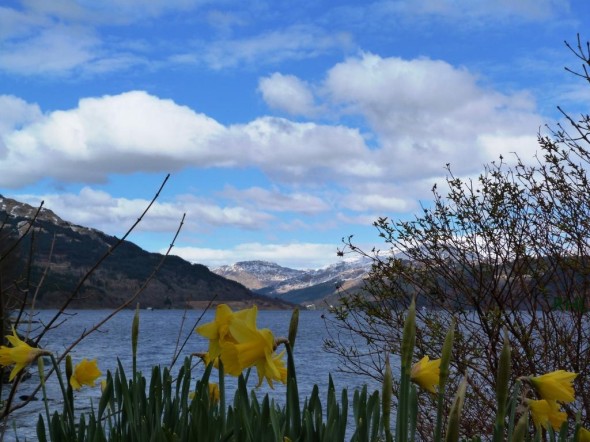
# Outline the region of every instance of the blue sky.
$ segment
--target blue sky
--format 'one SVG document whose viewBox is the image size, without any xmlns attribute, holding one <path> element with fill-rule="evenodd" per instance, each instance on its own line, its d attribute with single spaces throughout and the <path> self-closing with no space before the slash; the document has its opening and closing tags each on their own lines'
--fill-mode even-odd
<svg viewBox="0 0 590 442">
<path fill-rule="evenodd" d="M 380 243 L 372 223 L 377 217 L 408 218 L 431 199 L 432 184 L 443 181 L 447 162 L 459 177 L 476 176 L 486 163 L 511 152 L 532 159 L 539 130 L 558 121 L 557 104 L 574 113 L 588 112 L 589 86 L 564 70 L 565 65 L 578 70 L 580 62 L 566 49 L 563 40 L 590 39 L 590 3 L 586 0 L 500 0 L 326 1 L 86 0 L 4 0 L 0 7 L 0 194 L 34 204 L 41 202 L 65 219 L 119 236 L 135 221 L 168 172 L 172 175 L 159 200 L 130 240 L 153 252 L 166 249 L 184 212 L 187 218 L 173 253 L 211 267 L 258 258 L 297 268 L 318 268 L 337 261 L 336 252 L 342 237 L 355 234 L 356 243 L 370 247 Z"/>
</svg>

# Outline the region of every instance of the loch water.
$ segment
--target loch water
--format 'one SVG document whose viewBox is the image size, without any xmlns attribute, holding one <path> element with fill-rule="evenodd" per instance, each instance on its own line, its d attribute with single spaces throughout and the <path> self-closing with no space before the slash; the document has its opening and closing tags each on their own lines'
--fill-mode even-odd
<svg viewBox="0 0 590 442">
<path fill-rule="evenodd" d="M 148 378 L 153 365 L 169 366 L 177 349 L 188 338 L 172 371 L 176 373 L 186 356 L 196 352 L 204 352 L 207 348 L 207 340 L 192 331 L 200 318 L 200 324 L 212 321 L 215 311 L 151 310 L 140 310 L 140 326 L 137 363 L 140 371 Z M 370 392 L 380 388 L 377 382 L 364 376 L 339 372 L 340 364 L 337 357 L 323 350 L 323 341 L 330 336 L 323 317 L 327 312 L 318 310 L 302 310 L 300 314 L 298 333 L 294 353 L 300 395 L 302 399 L 309 396 L 314 384 L 318 385 L 323 403 L 327 394 L 328 377 L 331 372 L 337 393 L 347 387 L 350 401 L 354 389 L 367 384 Z M 103 374 L 102 379 L 108 370 L 115 371 L 119 358 L 127 374 L 131 373 L 131 327 L 134 310 L 123 310 L 85 339 L 71 352 L 74 365 L 83 358 L 96 359 Z M 67 320 L 44 336 L 40 346 L 59 354 L 80 335 L 109 314 L 109 310 L 77 310 L 63 318 Z M 14 412 L 4 430 L 4 440 L 37 440 L 35 429 L 39 413 L 45 411 L 40 391 L 36 396 L 37 400 Z M 270 328 L 276 337 L 287 336 L 291 312 L 279 310 L 258 311 L 258 328 Z M 96 406 L 100 397 L 100 388 L 84 388 L 75 394 L 75 402 L 78 409 L 90 408 L 91 400 Z M 271 390 L 266 383 L 255 391 L 260 399 L 267 393 L 279 403 L 284 403 L 286 387 L 279 383 Z M 19 329 L 21 333 L 31 327 L 31 337 L 39 333 L 38 327 L 52 318 L 56 311 L 47 310 L 37 313 L 32 323 Z M 61 393 L 54 375 L 48 381 L 47 389 L 50 405 L 59 409 L 61 405 Z M 17 396 L 29 395 L 38 384 L 39 378 L 35 367 L 31 367 L 31 378 L 20 385 Z M 231 397 L 237 383 L 235 378 L 226 377 L 227 394 Z M 249 387 L 255 387 L 258 377 L 253 369 L 249 382 Z M 205 368 L 199 363 L 194 372 L 195 379 L 199 378 Z M 216 372 L 211 377 L 215 381 Z"/>
</svg>

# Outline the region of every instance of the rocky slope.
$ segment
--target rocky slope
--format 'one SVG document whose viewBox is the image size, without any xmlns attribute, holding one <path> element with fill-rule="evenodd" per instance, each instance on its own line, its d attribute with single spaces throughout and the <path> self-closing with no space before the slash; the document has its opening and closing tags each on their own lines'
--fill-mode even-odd
<svg viewBox="0 0 590 442">
<path fill-rule="evenodd" d="M 26 302 L 30 303 L 38 286 L 35 302 L 36 306 L 43 308 L 60 307 L 86 274 L 104 254 L 117 244 L 118 239 L 97 230 L 73 224 L 63 220 L 49 209 L 42 209 L 29 232 L 20 243 L 16 250 L 18 256 L 11 254 L 9 259 L 4 260 L 0 269 L 10 268 L 10 281 L 17 280 L 20 300 L 26 294 Z M 280 300 L 254 293 L 243 285 L 213 273 L 203 265 L 190 263 L 176 256 L 168 256 L 154 277 L 137 298 L 143 307 L 167 308 L 202 307 L 212 300 L 217 303 L 225 302 L 241 306 L 256 304 L 261 308 L 291 308 L 289 304 Z M 73 308 L 111 308 L 119 305 L 140 290 L 162 259 L 161 254 L 147 252 L 129 241 L 125 241 L 113 251 L 87 279 L 70 305 Z M 0 253 L 10 249 L 18 237 L 24 235 L 38 209 L 0 195 Z M 26 276 L 26 262 L 32 256 L 31 276 Z M 14 265 L 8 266 L 9 260 Z"/>
<path fill-rule="evenodd" d="M 261 261 L 245 261 L 212 270 L 216 273 L 230 279 L 240 282 L 251 289 L 266 295 L 305 305 L 325 302 L 332 304 L 337 302 L 338 292 L 344 290 L 358 290 L 362 286 L 364 278 L 372 267 L 369 259 L 360 259 L 353 260 L 344 260 L 320 269 L 306 270 L 300 270 L 283 267 L 273 263 Z"/>
<path fill-rule="evenodd" d="M 213 269 L 213 272 L 226 278 L 236 281 L 253 290 L 256 290 L 279 284 L 287 280 L 296 278 L 305 275 L 307 271 L 293 269 L 281 266 L 277 264 L 265 261 L 256 260 L 252 261 L 245 261 L 236 263 L 232 265 L 228 265 Z"/>
</svg>

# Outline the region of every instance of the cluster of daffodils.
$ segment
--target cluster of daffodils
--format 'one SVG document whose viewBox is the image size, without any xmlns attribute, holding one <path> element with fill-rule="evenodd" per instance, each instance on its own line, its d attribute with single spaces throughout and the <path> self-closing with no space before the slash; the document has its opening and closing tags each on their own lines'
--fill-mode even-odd
<svg viewBox="0 0 590 442">
<path fill-rule="evenodd" d="M 525 379 L 532 385 L 540 399 L 527 399 L 526 402 L 530 410 L 536 426 L 542 426 L 547 429 L 551 425 L 553 429 L 558 430 L 567 419 L 567 414 L 560 410 L 560 403 L 569 403 L 574 401 L 574 391 L 572 383 L 578 374 L 559 370 L 536 377 L 529 376 Z"/>
<path fill-rule="evenodd" d="M 568 372 L 563 370 L 558 370 L 538 376 L 529 376 L 522 379 L 530 383 L 539 399 L 525 399 L 524 402 L 531 414 L 534 423 L 537 428 L 543 427 L 547 430 L 550 426 L 555 430 L 559 430 L 567 418 L 567 413 L 561 410 L 561 404 L 570 403 L 575 400 L 574 395 L 573 381 L 577 377 L 577 373 Z M 435 394 L 439 384 L 441 359 L 431 360 L 426 356 L 412 366 L 410 377 L 412 381 L 423 389 Z M 578 440 L 582 442 L 590 442 L 590 431 L 581 427 L 578 433 Z"/>
<path fill-rule="evenodd" d="M 265 378 L 269 385 L 273 388 L 273 381 L 279 381 L 286 384 L 287 372 L 283 359 L 284 351 L 279 354 L 274 353 L 278 343 L 269 329 L 258 329 L 256 324 L 257 316 L 257 306 L 234 312 L 225 303 L 217 306 L 214 321 L 197 327 L 195 331 L 209 340 L 208 352 L 203 356 L 206 363 L 213 362 L 217 368 L 221 359 L 225 372 L 237 377 L 245 369 L 255 366 L 258 374 L 259 387 Z"/>
<path fill-rule="evenodd" d="M 0 366 L 6 367 L 10 366 L 14 366 L 9 376 L 9 382 L 13 381 L 20 371 L 36 360 L 39 356 L 49 356 L 53 357 L 50 351 L 30 346 L 29 344 L 19 338 L 13 327 L 12 334 L 6 337 L 11 346 L 0 346 Z M 96 359 L 91 361 L 84 359 L 75 366 L 69 380 L 72 389 L 77 390 L 81 389 L 84 384 L 91 387 L 95 386 L 96 381 L 102 374 L 98 367 Z"/>
</svg>

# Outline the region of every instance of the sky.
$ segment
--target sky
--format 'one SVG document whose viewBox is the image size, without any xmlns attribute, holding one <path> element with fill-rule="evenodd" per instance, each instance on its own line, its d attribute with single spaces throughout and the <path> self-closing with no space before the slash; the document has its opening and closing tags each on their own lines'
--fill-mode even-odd
<svg viewBox="0 0 590 442">
<path fill-rule="evenodd" d="M 192 0 L 1 0 L 0 5 L 0 195 L 50 209 L 66 220 L 120 236 L 133 224 L 155 194 L 168 172 L 170 177 L 152 209 L 128 239 L 153 253 L 166 250 L 185 213 L 186 217 L 172 253 L 212 268 L 241 261 L 260 259 L 299 269 L 319 268 L 339 261 L 336 252 L 349 234 L 360 247 L 385 247 L 372 224 L 378 217 L 410 219 L 432 200 L 431 186 L 445 181 L 447 162 L 457 177 L 476 177 L 487 163 L 512 153 L 531 160 L 537 148 L 537 134 L 560 121 L 558 105 L 574 115 L 589 113 L 590 87 L 563 68 L 581 70 L 581 62 L 565 46 L 590 39 L 590 2 L 586 0 L 388 0 L 374 1 Z"/>
</svg>

